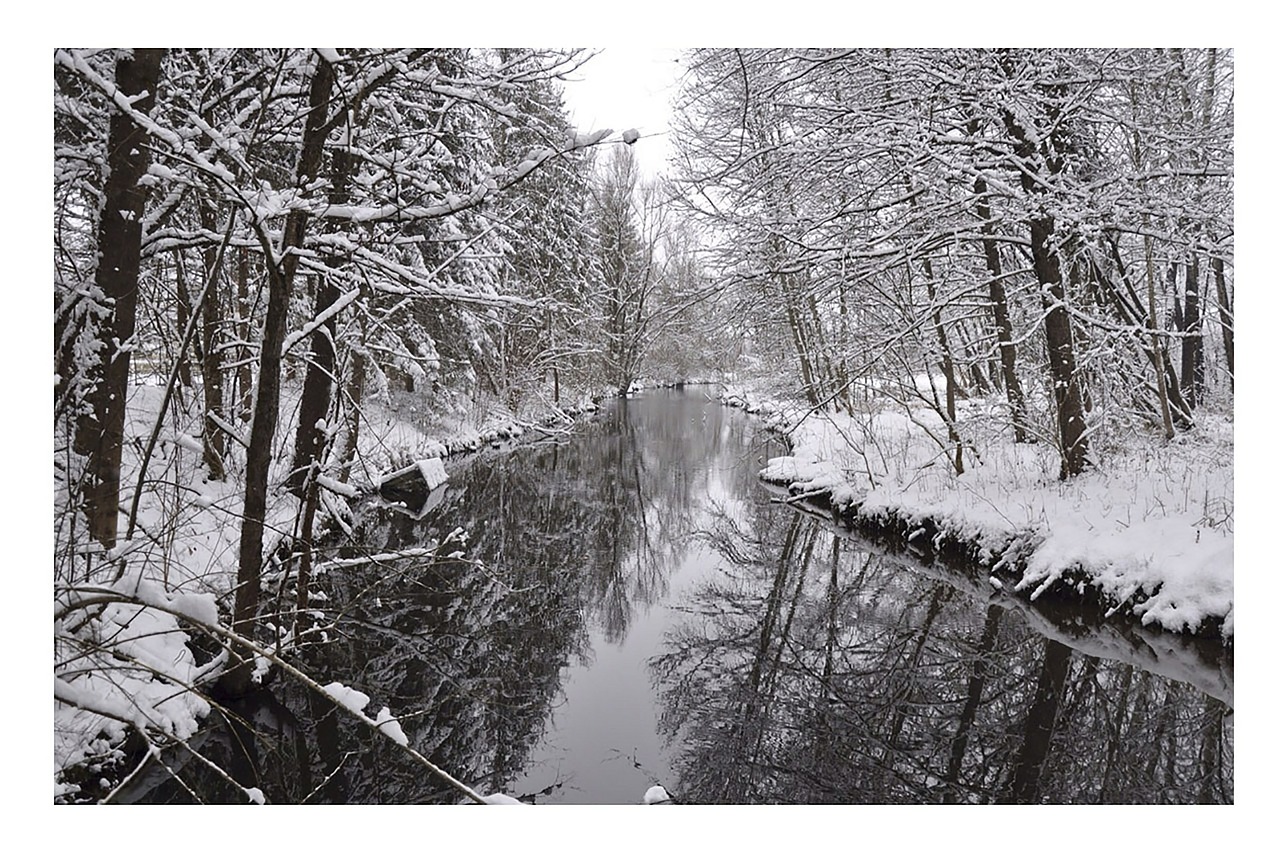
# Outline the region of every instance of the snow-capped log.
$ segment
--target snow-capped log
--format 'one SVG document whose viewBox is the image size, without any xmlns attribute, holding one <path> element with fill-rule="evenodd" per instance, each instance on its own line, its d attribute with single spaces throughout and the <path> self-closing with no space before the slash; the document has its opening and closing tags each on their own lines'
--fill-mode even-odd
<svg viewBox="0 0 1280 850">
<path fill-rule="evenodd" d="M 388 474 L 379 481 L 378 490 L 382 498 L 390 502 L 399 502 L 415 512 L 422 506 L 426 504 L 431 493 L 446 482 L 448 476 L 439 457 L 420 460 L 400 470 Z"/>
</svg>

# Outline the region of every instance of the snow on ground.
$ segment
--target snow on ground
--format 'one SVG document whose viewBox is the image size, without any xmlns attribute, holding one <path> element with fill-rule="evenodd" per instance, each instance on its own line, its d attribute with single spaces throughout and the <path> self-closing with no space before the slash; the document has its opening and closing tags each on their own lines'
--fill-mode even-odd
<svg viewBox="0 0 1280 850">
<path fill-rule="evenodd" d="M 567 426 L 575 416 L 596 410 L 597 406 L 595 399 L 585 395 L 558 406 L 545 399 L 531 399 L 523 405 L 518 416 L 506 407 L 490 400 L 466 402 L 466 411 L 457 410 L 445 415 L 428 416 L 420 412 L 417 405 L 396 404 L 389 407 L 377 404 L 366 405 L 366 414 L 360 422 L 359 454 L 363 461 L 353 474 L 367 482 L 376 482 L 383 473 L 405 467 L 425 459 L 440 458 L 474 451 L 511 439 L 518 439 L 531 432 L 546 432 Z"/>
<path fill-rule="evenodd" d="M 792 455 L 775 459 L 760 473 L 767 482 L 786 485 L 793 494 L 828 493 L 835 508 L 869 518 L 905 520 L 913 528 L 928 520 L 941 532 L 975 543 L 992 566 L 1022 568 L 1014 590 L 1034 599 L 1058 583 L 1083 581 L 1100 592 L 1114 610 L 1130 599 L 1142 600 L 1133 609 L 1143 623 L 1175 631 L 1195 631 L 1209 621 L 1220 621 L 1223 638 L 1234 638 L 1234 433 L 1231 421 L 1201 410 L 1197 427 L 1166 444 L 1143 434 L 1109 445 L 1101 453 L 1098 467 L 1068 482 L 1058 481 L 1058 455 L 1051 444 L 1015 445 L 1009 436 L 983 427 L 994 420 L 977 400 L 963 403 L 958 412 L 962 435 L 973 439 L 977 452 L 965 450 L 965 473 L 956 476 L 945 446 L 945 427 L 937 414 L 925 409 L 886 409 L 868 416 L 808 412 L 805 407 L 761 400 L 740 388 L 726 388 L 725 400 L 765 416 L 791 440 Z M 1015 554 L 1026 563 L 1011 564 Z"/>
</svg>

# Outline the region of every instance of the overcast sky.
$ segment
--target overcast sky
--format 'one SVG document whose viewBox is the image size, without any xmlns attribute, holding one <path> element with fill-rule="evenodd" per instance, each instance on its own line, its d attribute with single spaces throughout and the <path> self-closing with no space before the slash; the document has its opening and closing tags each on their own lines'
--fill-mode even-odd
<svg viewBox="0 0 1280 850">
<path fill-rule="evenodd" d="M 650 176 L 662 170 L 670 149 L 669 137 L 670 101 L 674 93 L 679 67 L 676 62 L 680 50 L 672 48 L 627 47 L 596 48 L 599 52 L 565 82 L 565 101 L 580 132 L 609 128 L 619 134 L 633 128 L 641 131 L 641 139 L 635 144 L 635 152 L 644 172 Z"/>
</svg>

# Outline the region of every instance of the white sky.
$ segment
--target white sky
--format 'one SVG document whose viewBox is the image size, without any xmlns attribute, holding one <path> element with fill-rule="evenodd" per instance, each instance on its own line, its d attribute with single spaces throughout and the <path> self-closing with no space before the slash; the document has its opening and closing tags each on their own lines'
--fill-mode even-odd
<svg viewBox="0 0 1280 850">
<path fill-rule="evenodd" d="M 584 132 L 608 128 L 619 134 L 632 127 L 642 133 L 635 146 L 635 152 L 644 174 L 651 176 L 663 170 L 670 151 L 668 126 L 671 114 L 670 101 L 674 94 L 679 67 L 676 61 L 680 51 L 675 48 L 629 47 L 602 48 L 564 83 L 565 101 L 579 130 Z"/>
</svg>

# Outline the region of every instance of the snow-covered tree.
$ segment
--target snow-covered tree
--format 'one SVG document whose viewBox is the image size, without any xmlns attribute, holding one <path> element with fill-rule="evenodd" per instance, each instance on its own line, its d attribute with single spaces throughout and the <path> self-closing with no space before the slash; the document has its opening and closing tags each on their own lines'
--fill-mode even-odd
<svg viewBox="0 0 1280 850">
<path fill-rule="evenodd" d="M 495 330 L 511 308 L 559 312 L 578 283 L 557 277 L 529 291 L 502 275 L 515 244 L 543 241 L 547 228 L 510 220 L 518 202 L 505 198 L 542 169 L 579 158 L 602 138 L 552 137 L 491 142 L 493 125 L 552 128 L 560 118 L 551 82 L 581 62 L 579 50 L 382 49 L 55 51 L 55 419 L 64 439 L 56 458 L 58 577 L 62 582 L 157 569 L 167 585 L 176 550 L 173 533 L 193 507 L 192 492 L 226 479 L 232 533 L 210 559 L 226 568 L 224 552 L 236 551 L 234 574 L 203 575 L 199 582 L 233 598 L 222 683 L 234 693 L 250 687 L 250 666 L 234 663 L 257 653 L 263 568 L 286 546 L 306 575 L 324 487 L 358 463 L 358 410 L 367 380 L 441 382 L 469 388 L 496 351 Z M 59 643 L 59 664 L 116 648 L 71 638 Z M 200 482 L 166 446 L 189 447 L 191 430 L 201 435 Z M 582 193 L 559 196 L 552 181 L 542 190 L 553 205 L 580 210 Z M 530 348 L 512 369 L 543 369 L 542 352 Z M 582 252 L 559 258 L 565 268 L 583 268 Z M 138 386 L 143 375 L 160 377 L 160 392 Z M 556 225 L 568 239 L 574 227 L 571 215 Z M 278 508 L 293 513 L 292 523 L 268 517 Z M 305 577 L 298 586 L 297 607 L 306 608 Z M 76 618 L 105 608 L 74 605 Z M 127 412 L 134 436 L 125 444 Z"/>
<path fill-rule="evenodd" d="M 1225 51 L 708 49 L 690 52 L 677 119 L 677 157 L 687 210 L 715 234 L 711 267 L 743 305 L 737 315 L 747 337 L 774 351 L 787 351 L 800 394 L 812 404 L 850 403 L 864 386 L 883 398 L 929 404 L 947 425 L 938 438 L 960 471 L 964 436 L 955 424 L 956 399 L 1002 388 L 1008 426 L 1017 439 L 1048 438 L 1061 450 L 1063 475 L 1079 474 L 1090 462 L 1090 434 L 1162 418 L 1185 428 L 1214 368 L 1203 339 L 1205 270 L 1213 268 L 1226 377 L 1233 358 L 1230 281 L 1230 53 Z M 1178 376 L 1168 350 L 1178 340 L 1186 366 Z M 1218 382 L 1220 403 L 1230 401 L 1228 382 Z"/>
</svg>

